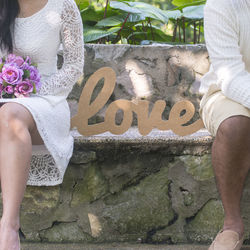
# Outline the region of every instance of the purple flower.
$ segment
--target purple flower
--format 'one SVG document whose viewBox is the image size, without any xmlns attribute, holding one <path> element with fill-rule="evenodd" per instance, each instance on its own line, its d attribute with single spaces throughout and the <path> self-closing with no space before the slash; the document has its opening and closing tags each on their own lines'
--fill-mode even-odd
<svg viewBox="0 0 250 250">
<path fill-rule="evenodd" d="M 25 96 L 29 96 L 29 92 L 30 94 L 33 90 L 33 86 L 32 84 L 29 80 L 25 79 L 27 80 L 23 81 L 19 84 L 15 86 L 15 90 L 14 95 L 18 97 L 20 97 L 20 95 Z"/>
<path fill-rule="evenodd" d="M 30 80 L 35 83 L 36 89 L 37 90 L 39 90 L 41 86 L 41 82 L 40 81 L 41 77 L 37 68 L 33 66 L 29 66 L 30 76 Z"/>
<path fill-rule="evenodd" d="M 29 67 L 30 75 L 30 80 L 37 82 L 40 81 L 40 75 L 37 68 L 33 66 L 31 66 Z"/>
<path fill-rule="evenodd" d="M 41 77 L 37 68 L 37 64 L 33 64 L 29 56 L 23 57 L 14 54 L 10 54 L 6 57 L 0 58 L 0 65 L 2 64 L 3 66 L 0 71 L 0 98 L 5 98 L 2 97 L 2 93 L 10 94 L 13 97 L 29 97 L 31 93 L 35 93 L 40 89 L 41 85 Z"/>
<path fill-rule="evenodd" d="M 17 98 L 25 97 L 29 97 L 28 93 L 27 95 L 21 94 L 17 91 L 15 91 L 14 94 L 16 97 Z"/>
<path fill-rule="evenodd" d="M 16 67 L 12 63 L 8 63 L 3 66 L 2 71 L 1 78 L 8 83 L 9 83 L 13 85 L 20 83 L 20 82 L 22 79 L 23 74 L 24 74 L 23 70 Z"/>
<path fill-rule="evenodd" d="M 29 56 L 27 56 L 25 60 L 26 63 L 30 65 L 31 65 L 31 60 Z"/>
<path fill-rule="evenodd" d="M 4 90 L 5 92 L 9 94 L 13 94 L 14 92 L 14 87 L 10 85 L 9 85 L 5 87 Z"/>
<path fill-rule="evenodd" d="M 15 54 L 9 54 L 6 60 L 6 63 L 11 63 L 9 64 L 14 63 L 17 65 L 17 66 L 21 68 L 22 67 L 24 63 L 24 59 L 20 56 L 16 56 Z"/>
<path fill-rule="evenodd" d="M 39 91 L 40 89 L 42 84 L 41 81 L 36 81 L 38 82 L 33 82 L 35 83 L 36 91 Z"/>
<path fill-rule="evenodd" d="M 29 70 L 31 66 L 31 60 L 29 56 L 27 56 L 23 64 L 20 68 L 24 70 Z"/>
</svg>

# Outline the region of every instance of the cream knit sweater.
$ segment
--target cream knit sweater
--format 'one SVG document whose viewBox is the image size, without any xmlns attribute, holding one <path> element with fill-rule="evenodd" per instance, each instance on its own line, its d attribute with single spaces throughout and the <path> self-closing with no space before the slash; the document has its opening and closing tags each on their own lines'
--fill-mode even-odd
<svg viewBox="0 0 250 250">
<path fill-rule="evenodd" d="M 201 84 L 199 91 L 201 94 L 205 94 L 211 84 L 215 84 L 221 90 L 224 95 L 250 109 L 250 0 L 208 0 L 205 7 L 204 20 L 205 38 L 206 44 L 210 59 L 211 64 L 209 72 L 202 77 Z"/>
</svg>

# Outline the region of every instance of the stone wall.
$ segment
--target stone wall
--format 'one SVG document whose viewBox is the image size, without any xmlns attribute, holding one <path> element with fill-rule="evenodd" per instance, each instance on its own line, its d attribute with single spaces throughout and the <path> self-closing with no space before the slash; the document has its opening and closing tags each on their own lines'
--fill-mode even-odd
<svg viewBox="0 0 250 250">
<path fill-rule="evenodd" d="M 196 242 L 209 243 L 221 227 L 223 220 L 223 209 L 218 197 L 211 165 L 211 147 L 213 139 L 207 131 L 203 130 L 196 134 L 184 137 L 177 136 L 169 131 L 163 132 L 155 131 L 144 137 L 139 135 L 135 128 L 121 136 L 113 136 L 107 133 L 99 136 L 83 137 L 74 130 L 75 142 L 74 153 L 67 170 L 62 184 L 56 186 L 46 187 L 27 186 L 21 209 L 21 230 L 26 241 L 71 242 L 111 242 L 124 241 L 150 243 L 167 243 Z M 197 110 L 201 96 L 198 93 L 200 78 L 208 69 L 209 63 L 205 46 L 168 46 L 86 45 L 85 66 L 85 80 L 76 84 L 68 99 L 72 116 L 76 113 L 78 100 L 84 84 L 90 75 L 98 69 L 105 66 L 113 67 L 117 74 L 117 86 L 110 101 L 121 98 L 130 100 L 143 98 L 154 102 L 159 99 L 166 100 L 169 108 L 179 100 L 184 98 L 193 102 Z M 243 212 L 246 223 L 247 240 L 249 240 L 250 225 L 248 212 L 250 187 L 248 181 L 243 198 Z M 90 121 L 97 122 L 103 120 L 104 109 Z M 118 114 L 117 120 L 122 119 Z"/>
<path fill-rule="evenodd" d="M 85 62 L 84 72 L 85 76 L 84 81 L 80 84 L 75 84 L 74 88 L 68 98 L 72 110 L 72 114 L 75 114 L 77 109 L 77 103 L 85 83 L 94 72 L 102 67 L 110 67 L 116 72 L 117 78 L 116 87 L 107 105 L 90 120 L 91 123 L 102 122 L 106 107 L 111 102 L 118 99 L 136 100 L 141 99 L 149 100 L 152 106 L 158 100 L 166 100 L 167 107 L 163 117 L 167 119 L 170 108 L 178 101 L 185 99 L 191 101 L 195 106 L 197 111 L 201 97 L 198 92 L 201 77 L 209 68 L 209 64 L 207 52 L 205 46 L 201 45 L 193 46 L 173 46 L 169 45 L 145 46 L 117 45 L 86 45 Z M 93 98 L 96 96 L 102 86 L 101 80 L 95 90 Z M 121 122 L 122 118 L 122 112 L 117 114 L 117 123 Z M 194 120 L 198 118 L 198 113 L 195 114 Z M 136 125 L 136 117 L 133 124 Z"/>
<path fill-rule="evenodd" d="M 142 137 L 132 130 L 121 136 L 104 135 L 84 138 L 76 134 L 74 153 L 62 184 L 54 187 L 40 187 L 28 186 L 22 206 L 21 219 L 23 233 L 27 240 L 34 241 L 65 242 L 125 242 L 160 243 L 200 242 L 205 243 L 210 242 L 222 225 L 223 209 L 218 198 L 211 166 L 210 151 L 212 138 L 204 131 L 195 136 L 179 137 L 170 132 L 153 131 L 149 136 Z"/>
</svg>

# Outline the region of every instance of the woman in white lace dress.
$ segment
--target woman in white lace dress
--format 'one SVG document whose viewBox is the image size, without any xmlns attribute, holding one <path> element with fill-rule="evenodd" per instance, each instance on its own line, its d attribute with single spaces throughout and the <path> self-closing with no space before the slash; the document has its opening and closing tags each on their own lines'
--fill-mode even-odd
<svg viewBox="0 0 250 250">
<path fill-rule="evenodd" d="M 83 73 L 84 52 L 83 43 L 83 29 L 80 13 L 74 0 L 0 0 L 0 57 L 5 56 L 10 53 L 22 56 L 29 56 L 33 62 L 37 63 L 41 76 L 42 86 L 37 94 L 31 96 L 11 99 L 0 99 L 0 175 L 3 205 L 3 212 L 0 224 L 0 250 L 20 250 L 20 245 L 18 231 L 20 226 L 19 211 L 26 185 L 56 185 L 62 183 L 65 171 L 73 151 L 73 138 L 70 132 L 70 110 L 66 99 L 75 83 Z M 62 44 L 64 61 L 62 69 L 57 70 L 57 51 Z"/>
</svg>

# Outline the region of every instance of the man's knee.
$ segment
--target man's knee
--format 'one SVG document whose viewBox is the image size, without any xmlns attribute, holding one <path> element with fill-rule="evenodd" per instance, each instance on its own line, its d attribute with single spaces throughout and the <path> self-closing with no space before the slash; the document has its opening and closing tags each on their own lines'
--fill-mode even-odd
<svg viewBox="0 0 250 250">
<path fill-rule="evenodd" d="M 231 140 L 231 141 L 235 139 L 248 139 L 250 143 L 249 135 L 250 133 L 250 117 L 245 116 L 241 115 L 235 115 L 237 116 L 232 116 L 222 121 L 218 128 L 216 135 L 217 138 L 220 139 Z"/>
</svg>

